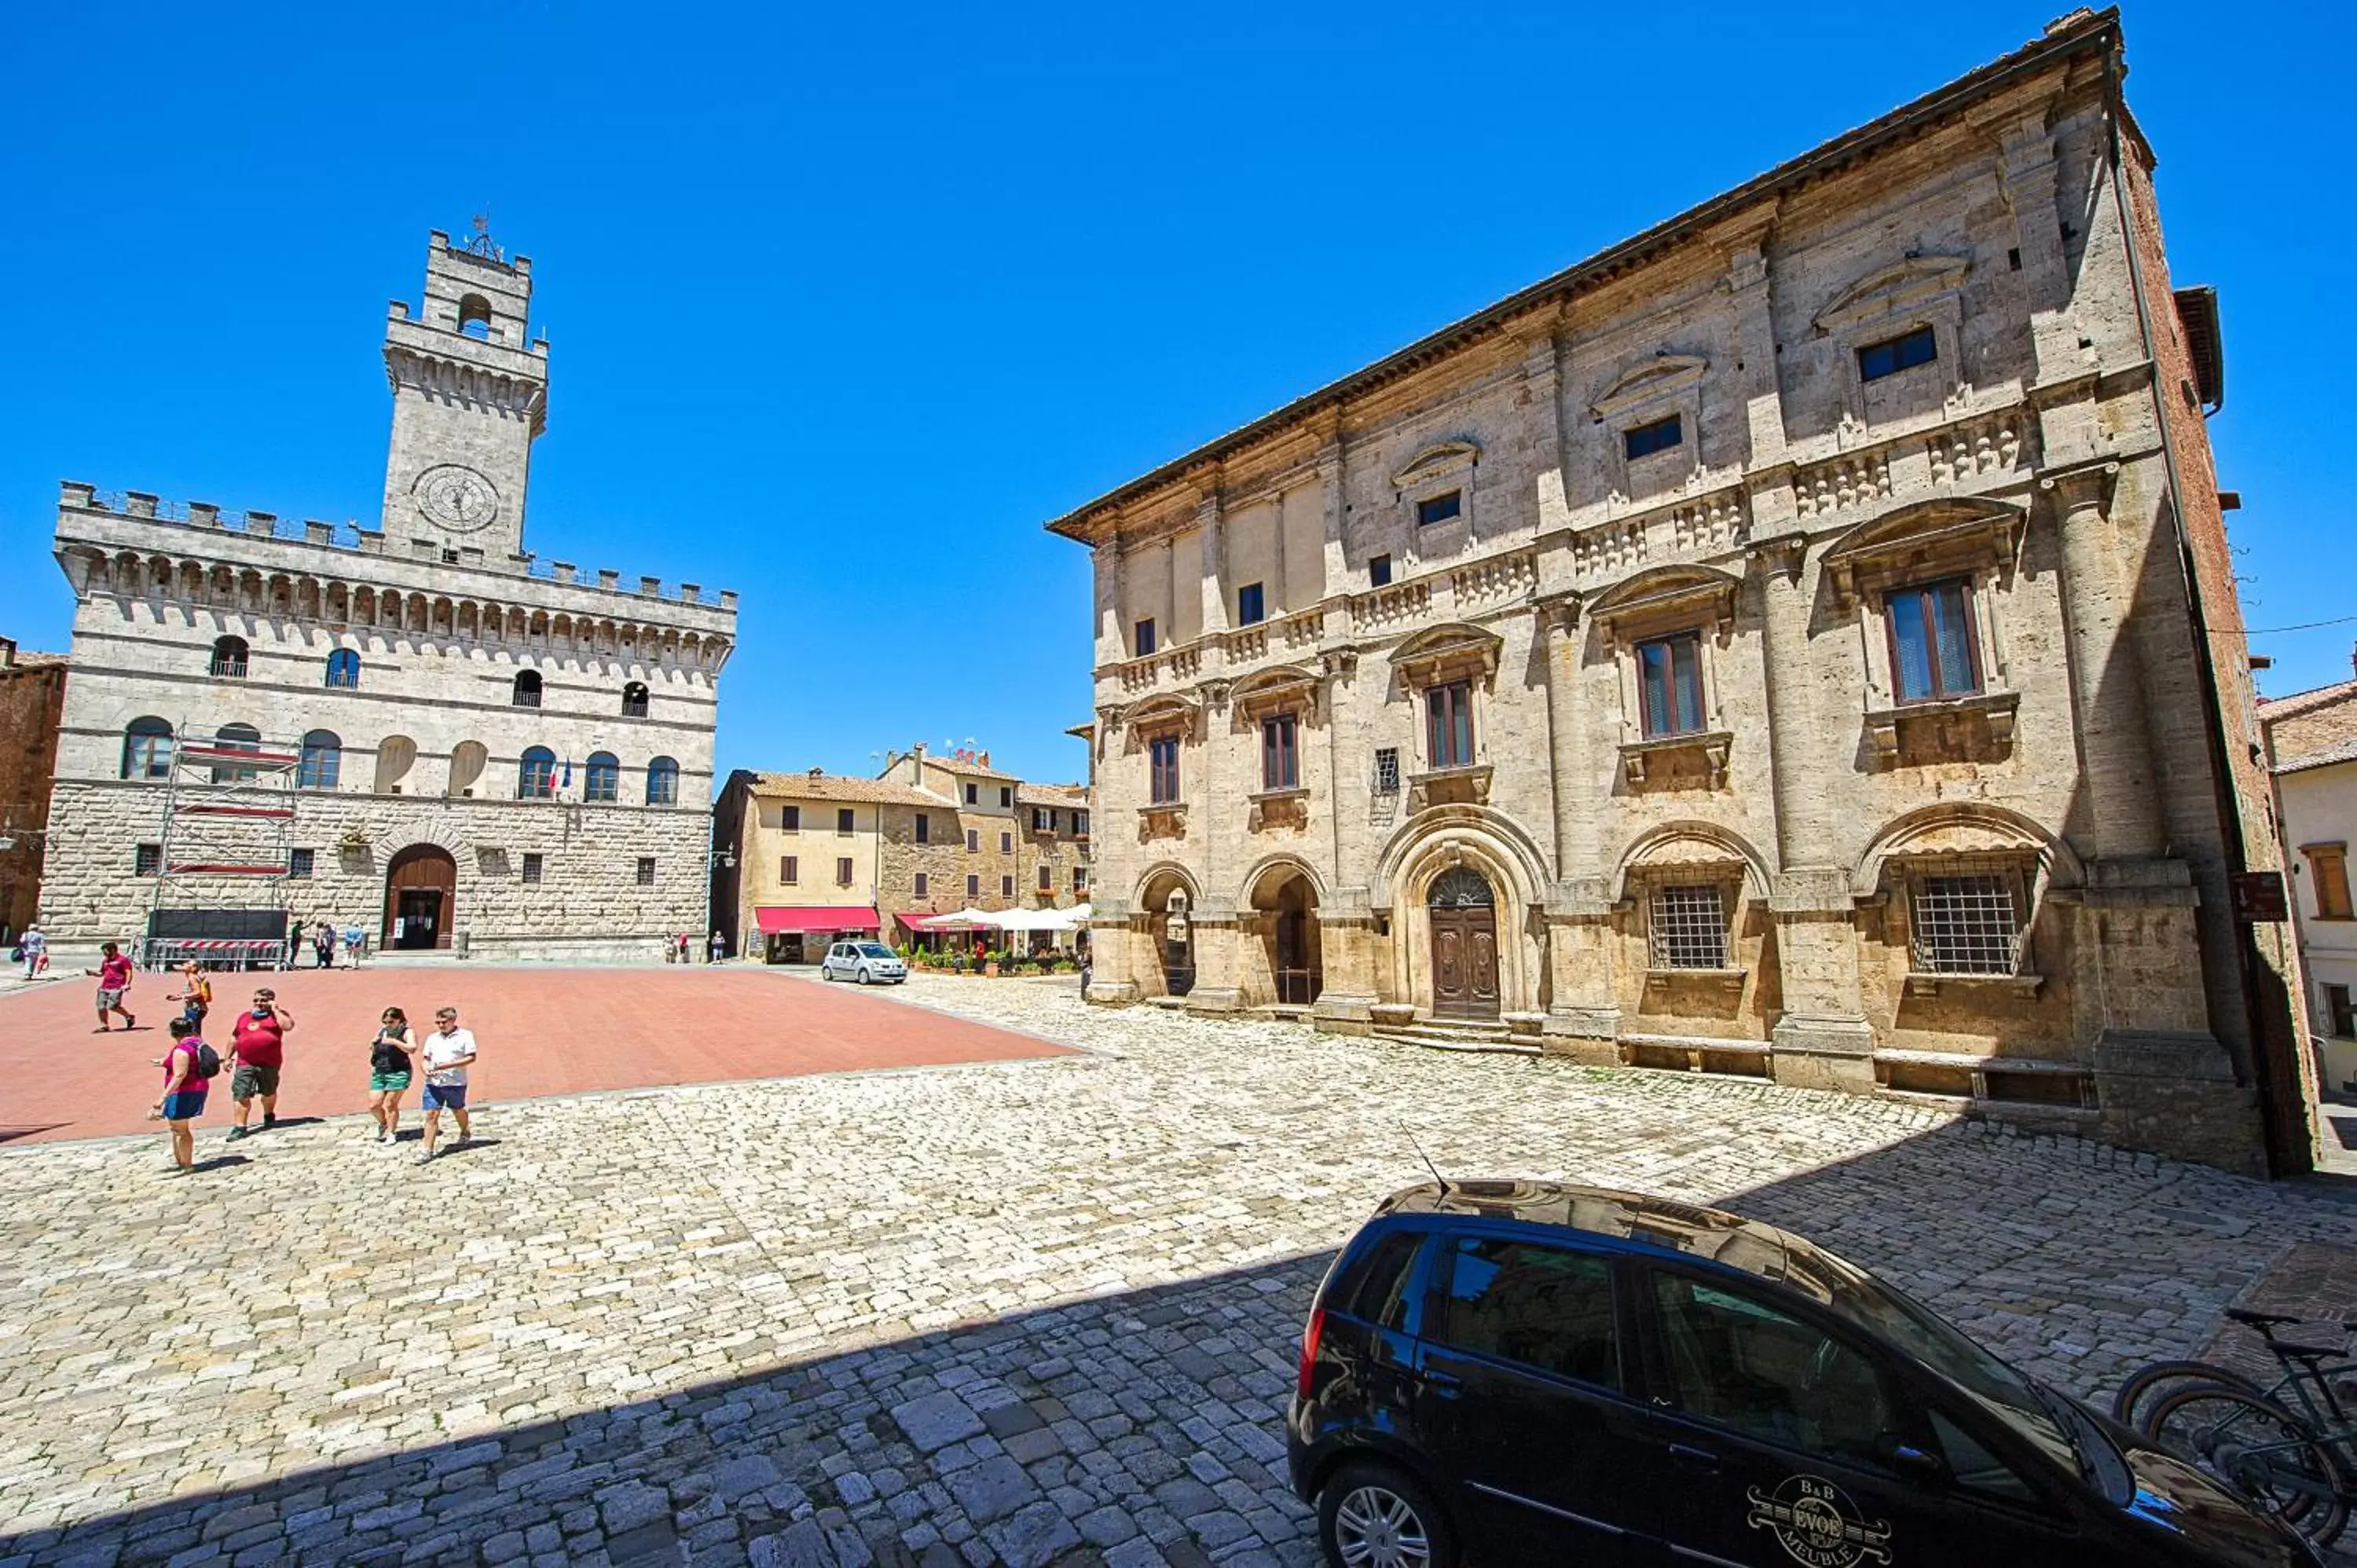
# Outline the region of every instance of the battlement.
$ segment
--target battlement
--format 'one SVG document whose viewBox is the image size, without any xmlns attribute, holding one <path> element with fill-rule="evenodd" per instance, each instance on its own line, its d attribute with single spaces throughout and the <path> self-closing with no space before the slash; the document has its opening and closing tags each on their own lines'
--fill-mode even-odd
<svg viewBox="0 0 2357 1568">
<path fill-rule="evenodd" d="M 544 561 L 529 552 L 492 558 L 481 548 L 462 546 L 451 552 L 457 561 L 447 560 L 443 549 L 429 539 L 388 543 L 384 531 L 324 521 L 283 519 L 274 512 L 247 510 L 226 514 L 219 505 L 203 500 L 167 501 L 152 493 L 131 490 L 102 490 L 89 483 L 61 481 L 59 511 L 100 514 L 167 527 L 238 534 L 349 552 L 356 555 L 403 558 L 520 575 L 630 597 L 715 607 L 733 615 L 737 606 L 737 592 L 723 589 L 708 599 L 700 585 L 683 583 L 668 586 L 658 577 L 640 575 L 635 590 L 621 587 L 622 575 L 614 569 L 596 569 L 593 579 L 569 562 Z"/>
</svg>

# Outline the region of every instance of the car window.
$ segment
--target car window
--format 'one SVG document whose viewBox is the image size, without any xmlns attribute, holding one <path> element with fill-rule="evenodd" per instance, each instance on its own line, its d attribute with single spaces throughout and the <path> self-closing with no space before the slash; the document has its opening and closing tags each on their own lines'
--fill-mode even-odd
<svg viewBox="0 0 2357 1568">
<path fill-rule="evenodd" d="M 1950 1473 L 1958 1487 L 2023 1503 L 2038 1501 L 2038 1494 L 2030 1485 L 1937 1406 L 1929 1411 L 1930 1424 Z"/>
<path fill-rule="evenodd" d="M 1673 1403 L 1693 1416 L 1798 1453 L 1887 1469 L 1889 1446 L 1901 1435 L 1897 1409 L 1881 1374 L 1866 1354 L 1845 1341 L 1749 1295 L 1679 1275 L 1653 1273 L 1652 1293 Z"/>
<path fill-rule="evenodd" d="M 1405 1328 L 1408 1294 L 1406 1287 L 1423 1232 L 1393 1230 L 1347 1262 L 1329 1293 L 1326 1305 L 1332 1309 L 1394 1331 Z"/>
<path fill-rule="evenodd" d="M 859 946 L 856 950 L 861 956 L 872 959 L 888 959 L 893 956 L 889 950 L 880 944 L 869 943 Z"/>
<path fill-rule="evenodd" d="M 1615 1388 L 1620 1384 L 1610 1263 L 1602 1258 L 1543 1245 L 1491 1237 L 1458 1236 L 1448 1246 L 1449 1269 L 1437 1338 L 1456 1349 L 1512 1361 L 1560 1376 Z"/>
</svg>

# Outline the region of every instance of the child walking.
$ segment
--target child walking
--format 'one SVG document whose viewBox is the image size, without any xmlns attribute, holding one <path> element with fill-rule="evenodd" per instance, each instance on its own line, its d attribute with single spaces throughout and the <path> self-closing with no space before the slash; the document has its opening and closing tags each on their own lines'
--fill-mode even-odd
<svg viewBox="0 0 2357 1568">
<path fill-rule="evenodd" d="M 133 967 L 131 961 L 120 951 L 118 944 L 110 941 L 102 945 L 101 968 L 84 972 L 101 980 L 95 997 L 99 1032 L 111 1032 L 107 1018 L 110 1013 L 120 1013 L 126 1031 L 135 1026 L 135 1018 L 122 1004 L 131 981 Z"/>
<path fill-rule="evenodd" d="M 402 1008 L 388 1006 L 382 1015 L 381 1026 L 371 1046 L 370 1087 L 372 1112 L 379 1125 L 378 1143 L 385 1145 L 397 1142 L 401 1097 L 412 1082 L 414 1049 L 409 1027 Z"/>
</svg>

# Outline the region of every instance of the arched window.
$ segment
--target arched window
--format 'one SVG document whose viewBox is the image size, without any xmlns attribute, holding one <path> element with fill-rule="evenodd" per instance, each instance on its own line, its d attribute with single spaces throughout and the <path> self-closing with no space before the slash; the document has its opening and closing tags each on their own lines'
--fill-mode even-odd
<svg viewBox="0 0 2357 1568">
<path fill-rule="evenodd" d="M 646 782 L 646 804 L 652 806 L 673 806 L 678 804 L 679 766 L 675 759 L 666 757 L 656 757 L 648 765 Z"/>
<path fill-rule="evenodd" d="M 447 795 L 453 798 L 468 798 L 472 796 L 484 770 L 488 758 L 488 750 L 482 743 L 468 739 L 453 748 L 450 760 Z"/>
<path fill-rule="evenodd" d="M 209 674 L 218 677 L 243 678 L 248 672 L 250 650 L 245 639 L 233 636 L 223 636 L 214 641 L 209 669 Z"/>
<path fill-rule="evenodd" d="M 389 795 L 404 793 L 406 780 L 415 762 L 417 749 L 414 741 L 404 736 L 394 735 L 384 737 L 379 744 L 376 756 L 375 793 Z"/>
<path fill-rule="evenodd" d="M 518 798 L 529 800 L 550 799 L 555 794 L 555 755 L 546 746 L 534 746 L 524 751 L 520 761 Z"/>
<path fill-rule="evenodd" d="M 650 698 L 648 687 L 644 683 L 633 682 L 626 684 L 622 690 L 622 703 L 621 711 L 624 716 L 648 716 Z"/>
<path fill-rule="evenodd" d="M 326 669 L 326 685 L 331 688 L 357 689 L 361 682 L 361 660 L 359 652 L 347 649 L 338 649 L 328 655 Z"/>
<path fill-rule="evenodd" d="M 513 680 L 511 694 L 511 705 L 538 708 L 542 704 L 543 684 L 542 677 L 536 671 L 525 670 L 518 671 Z"/>
<path fill-rule="evenodd" d="M 479 339 L 488 339 L 490 335 L 490 303 L 481 295 L 469 294 L 463 296 L 458 306 L 458 329 L 466 335 Z"/>
<path fill-rule="evenodd" d="M 619 761 L 611 752 L 598 751 L 587 758 L 584 800 L 595 802 L 613 802 L 619 799 Z"/>
<path fill-rule="evenodd" d="M 225 751 L 259 753 L 260 749 L 260 732 L 253 726 L 242 724 L 232 724 L 222 726 L 216 734 L 215 740 L 217 747 Z M 259 777 L 255 767 L 217 762 L 212 768 L 212 779 L 215 783 L 252 781 Z"/>
<path fill-rule="evenodd" d="M 124 747 L 122 778 L 128 779 L 159 779 L 169 776 L 174 744 L 172 725 L 159 717 L 145 716 L 133 720 L 126 729 Z"/>
<path fill-rule="evenodd" d="M 338 788 L 340 762 L 340 737 L 333 731 L 313 730 L 302 737 L 296 780 L 298 789 L 332 789 Z"/>
</svg>

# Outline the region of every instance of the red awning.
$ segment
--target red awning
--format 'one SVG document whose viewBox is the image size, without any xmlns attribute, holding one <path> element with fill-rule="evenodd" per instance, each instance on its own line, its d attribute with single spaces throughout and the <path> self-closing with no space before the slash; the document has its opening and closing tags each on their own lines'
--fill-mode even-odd
<svg viewBox="0 0 2357 1568">
<path fill-rule="evenodd" d="M 877 911 L 872 908 L 839 907 L 759 907 L 756 911 L 759 930 L 765 935 L 823 932 L 859 931 L 873 932 L 879 929 Z"/>
</svg>

